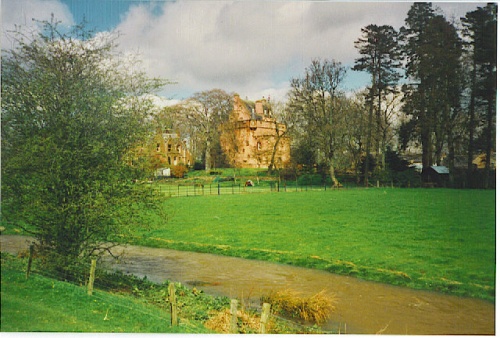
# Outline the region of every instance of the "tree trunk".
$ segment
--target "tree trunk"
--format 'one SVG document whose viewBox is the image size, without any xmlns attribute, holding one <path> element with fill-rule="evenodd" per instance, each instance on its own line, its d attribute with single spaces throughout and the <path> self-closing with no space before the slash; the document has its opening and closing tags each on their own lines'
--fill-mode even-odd
<svg viewBox="0 0 500 338">
<path fill-rule="evenodd" d="M 494 112 L 493 107 L 493 97 L 490 97 L 488 101 L 487 122 L 487 126 L 486 133 L 487 137 L 486 152 L 485 176 L 484 189 L 488 189 L 489 187 L 490 167 L 491 157 L 492 144 L 493 122 L 493 116 Z"/>
<path fill-rule="evenodd" d="M 333 184 L 332 183 L 332 188 L 335 188 L 340 186 L 340 184 L 335 175 L 335 170 L 333 160 L 329 160 L 329 174 Z"/>
<path fill-rule="evenodd" d="M 451 130 L 449 130 L 448 133 L 448 158 L 449 178 L 450 186 L 454 188 L 455 182 L 454 178 L 455 172 L 454 162 L 455 158 L 455 145 L 453 135 Z"/>
<path fill-rule="evenodd" d="M 280 140 L 283 135 L 284 134 L 280 135 L 278 125 L 276 122 L 276 140 L 273 146 L 272 154 L 271 155 L 271 159 L 268 168 L 268 175 L 271 175 L 272 173 L 273 168 L 276 167 L 275 164 L 275 157 L 278 147 Z"/>
<path fill-rule="evenodd" d="M 469 117 L 468 130 L 469 134 L 468 151 L 467 177 L 467 185 L 470 189 L 472 186 L 473 161 L 474 145 L 475 117 L 475 110 L 476 88 L 476 63 L 477 62 L 473 61 L 471 92 L 470 102 L 469 109 Z"/>
<path fill-rule="evenodd" d="M 382 161 L 382 155 L 384 151 L 383 145 L 383 128 L 382 121 L 381 110 L 382 91 L 378 84 L 377 86 L 378 88 L 377 98 L 378 102 L 376 113 L 376 131 L 375 135 L 376 157 L 376 168 L 379 168 Z"/>
<path fill-rule="evenodd" d="M 432 145 L 430 129 L 424 128 L 424 130 L 422 130 L 422 165 L 423 169 L 432 166 Z"/>
<path fill-rule="evenodd" d="M 210 140 L 207 140 L 206 144 L 205 155 L 205 169 L 206 171 L 210 171 L 211 167 L 211 144 Z"/>
<path fill-rule="evenodd" d="M 364 171 L 364 183 L 365 187 L 368 187 L 369 183 L 368 181 L 369 167 L 370 150 L 371 146 L 372 124 L 373 120 L 373 110 L 374 88 L 374 82 L 375 80 L 373 78 L 372 83 L 372 87 L 371 92 L 369 112 L 368 125 L 367 136 L 366 149 L 366 153 Z"/>
</svg>

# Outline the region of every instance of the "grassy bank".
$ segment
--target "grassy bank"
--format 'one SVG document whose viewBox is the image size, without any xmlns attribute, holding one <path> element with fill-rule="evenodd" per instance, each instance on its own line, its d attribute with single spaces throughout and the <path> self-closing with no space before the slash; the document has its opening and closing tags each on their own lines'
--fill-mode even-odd
<svg viewBox="0 0 500 338">
<path fill-rule="evenodd" d="M 495 283 L 495 191 L 431 189 L 350 189 L 338 191 L 330 191 L 174 198 L 165 202 L 169 220 L 160 220 L 154 228 L 137 229 L 134 237 L 127 239 L 129 243 L 151 246 L 222 254 L 310 267 L 387 283 L 493 300 Z"/>
<path fill-rule="evenodd" d="M 170 327 L 170 316 L 166 310 L 150 304 L 145 300 L 126 293 L 119 294 L 96 290 L 92 296 L 87 295 L 86 288 L 35 274 L 26 279 L 21 261 L 2 254 L 1 287 L 1 332 L 92 332 L 179 333 L 207 333 L 214 332 L 204 328 L 202 321 L 184 320 L 176 327 Z"/>
<path fill-rule="evenodd" d="M 61 281 L 41 275 L 40 271 L 32 273 L 27 280 L 24 270 L 27 262 L 27 258 L 17 258 L 9 254 L 1 253 L 1 332 L 95 332 L 118 333 L 204 333 L 229 333 L 231 316 L 229 311 L 230 301 L 228 297 L 215 297 L 175 282 L 179 322 L 178 326 L 172 326 L 167 291 L 170 281 L 159 284 L 130 275 L 99 271 L 93 294 L 89 296 L 85 287 Z M 333 300 L 320 293 L 312 297 L 300 299 L 301 305 L 310 304 L 317 305 L 312 309 L 301 307 L 300 318 L 309 315 L 306 325 L 272 316 L 266 326 L 268 333 L 328 333 L 312 323 L 321 322 L 334 310 Z M 237 317 L 237 333 L 258 333 L 260 328 L 260 314 L 254 309 L 246 309 L 241 299 Z M 266 301 L 271 302 L 276 308 L 271 312 L 294 318 L 294 308 L 288 309 L 290 297 L 282 297 L 280 306 L 276 303 L 276 297 L 270 294 Z"/>
</svg>

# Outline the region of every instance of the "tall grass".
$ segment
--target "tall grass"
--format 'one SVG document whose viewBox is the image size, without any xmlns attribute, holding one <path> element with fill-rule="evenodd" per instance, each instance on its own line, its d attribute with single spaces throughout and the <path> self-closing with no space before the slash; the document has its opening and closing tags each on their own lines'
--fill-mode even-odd
<svg viewBox="0 0 500 338">
<path fill-rule="evenodd" d="M 270 304 L 273 312 L 293 318 L 299 318 L 305 321 L 320 324 L 324 323 L 335 309 L 335 299 L 334 299 L 326 294 L 325 290 L 322 291 L 309 297 L 305 297 L 295 290 L 287 289 L 282 289 L 270 293 L 269 295 L 262 297 L 262 301 Z"/>
<path fill-rule="evenodd" d="M 348 189 L 350 190 L 195 197 L 170 199 L 165 202 L 168 220 L 152 219 L 149 227 L 136 230 L 134 237 L 127 240 L 131 243 L 244 257 L 304 266 L 388 283 L 494 300 L 495 282 L 495 191 L 432 189 Z"/>
</svg>

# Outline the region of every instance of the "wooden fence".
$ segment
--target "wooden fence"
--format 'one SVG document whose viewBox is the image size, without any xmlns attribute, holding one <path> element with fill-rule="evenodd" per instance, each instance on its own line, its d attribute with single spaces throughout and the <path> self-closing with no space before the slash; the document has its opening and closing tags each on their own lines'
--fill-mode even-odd
<svg viewBox="0 0 500 338">
<path fill-rule="evenodd" d="M 178 308 L 175 285 L 173 282 L 168 285 L 168 298 L 165 300 L 169 302 L 170 318 L 170 326 L 174 327 L 179 325 Z M 231 317 L 230 322 L 230 333 L 239 333 L 238 324 L 238 300 L 234 299 L 231 299 L 230 308 Z M 263 334 L 267 334 L 267 325 L 269 321 L 271 304 L 267 303 L 264 303 L 262 309 L 260 324 L 259 333 Z M 87 293 L 89 296 L 93 296 L 93 286 L 95 277 L 96 265 L 96 260 L 92 258 L 91 265 L 87 287 Z M 27 279 L 29 274 L 31 263 L 27 266 Z M 33 250 L 31 249 L 30 259 Z"/>
</svg>

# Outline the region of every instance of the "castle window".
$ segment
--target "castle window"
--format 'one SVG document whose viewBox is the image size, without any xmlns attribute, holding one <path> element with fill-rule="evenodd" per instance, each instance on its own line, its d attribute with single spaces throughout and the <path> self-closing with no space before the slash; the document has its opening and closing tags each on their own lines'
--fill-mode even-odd
<svg viewBox="0 0 500 338">
<path fill-rule="evenodd" d="M 172 146 L 171 144 L 168 144 L 168 152 L 171 152 L 172 148 L 171 150 Z"/>
<path fill-rule="evenodd" d="M 160 143 L 157 143 L 156 151 L 159 152 L 160 150 Z"/>
<path fill-rule="evenodd" d="M 257 142 L 257 150 L 261 150 L 262 146 L 261 142 L 259 142 L 261 141 Z"/>
</svg>

